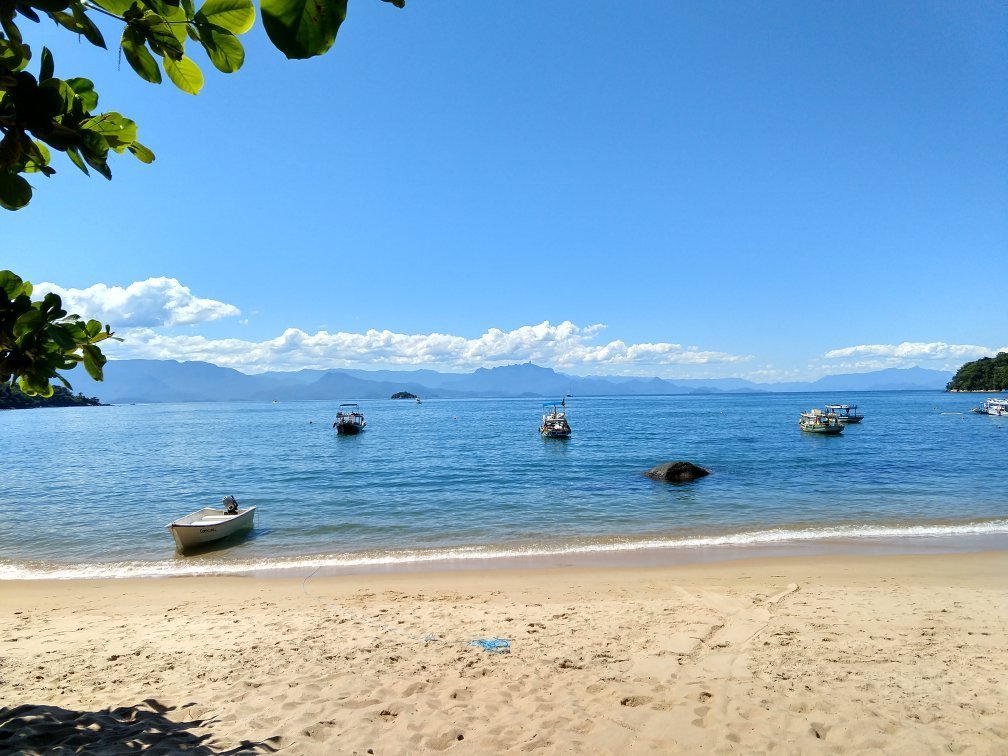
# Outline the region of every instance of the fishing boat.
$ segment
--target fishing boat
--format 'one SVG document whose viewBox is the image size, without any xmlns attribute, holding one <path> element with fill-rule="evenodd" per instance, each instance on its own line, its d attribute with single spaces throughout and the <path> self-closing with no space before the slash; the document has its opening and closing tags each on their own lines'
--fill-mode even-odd
<svg viewBox="0 0 1008 756">
<path fill-rule="evenodd" d="M 857 409 L 857 405 L 839 404 L 825 404 L 825 410 L 826 414 L 835 416 L 839 423 L 844 424 L 850 424 L 859 423 L 864 419 L 863 415 L 858 414 Z"/>
<path fill-rule="evenodd" d="M 542 421 L 539 431 L 543 437 L 552 438 L 569 438 L 571 434 L 571 429 L 568 423 L 566 415 L 565 398 L 560 403 L 552 402 L 543 403 L 543 410 Z"/>
<path fill-rule="evenodd" d="M 170 523 L 166 526 L 173 537 L 178 551 L 183 552 L 194 547 L 216 541 L 252 528 L 256 507 L 241 508 L 233 496 L 228 496 L 223 499 L 224 509 L 204 508 Z"/>
<path fill-rule="evenodd" d="M 365 428 L 366 424 L 364 417 L 356 403 L 343 403 L 339 407 L 333 426 L 340 435 L 354 435 L 359 433 Z"/>
<path fill-rule="evenodd" d="M 980 406 L 973 409 L 972 411 L 977 413 L 996 416 L 1008 416 L 1008 399 L 1002 398 L 988 398 L 982 402 Z"/>
<path fill-rule="evenodd" d="M 838 435 L 843 431 L 844 425 L 840 423 L 836 416 L 831 414 L 826 413 L 817 408 L 806 412 L 801 413 L 799 424 L 800 429 L 805 432 L 826 435 Z"/>
</svg>

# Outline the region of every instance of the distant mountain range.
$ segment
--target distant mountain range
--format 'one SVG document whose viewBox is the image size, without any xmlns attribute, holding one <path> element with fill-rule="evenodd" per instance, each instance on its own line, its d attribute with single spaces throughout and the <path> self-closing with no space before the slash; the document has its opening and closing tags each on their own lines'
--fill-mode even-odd
<svg viewBox="0 0 1008 756">
<path fill-rule="evenodd" d="M 424 398 L 555 397 L 565 395 L 633 395 L 827 391 L 943 390 L 953 374 L 949 372 L 919 368 L 895 369 L 824 377 L 814 382 L 756 383 L 741 379 L 668 379 L 637 377 L 571 376 L 529 363 L 487 369 L 483 368 L 464 374 L 421 370 L 405 371 L 340 369 L 273 372 L 252 375 L 204 362 L 179 362 L 167 360 L 116 360 L 106 364 L 104 382 L 95 382 L 80 369 L 67 374 L 75 392 L 98 397 L 103 403 L 129 403 L 225 401 L 359 400 L 388 398 L 395 392 L 406 391 Z"/>
</svg>

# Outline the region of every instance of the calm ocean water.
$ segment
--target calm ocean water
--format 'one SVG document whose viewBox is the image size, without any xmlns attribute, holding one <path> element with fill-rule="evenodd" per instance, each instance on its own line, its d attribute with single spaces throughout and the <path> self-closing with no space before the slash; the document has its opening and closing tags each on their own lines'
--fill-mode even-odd
<svg viewBox="0 0 1008 756">
<path fill-rule="evenodd" d="M 606 398 L 576 397 L 568 401 L 573 437 L 565 441 L 539 438 L 540 399 L 385 401 L 360 402 L 369 427 L 358 437 L 338 437 L 331 425 L 337 402 L 168 404 L 0 412 L 0 578 L 169 575 L 325 568 L 406 567 L 436 559 L 482 567 L 488 559 L 615 552 L 671 554 L 774 544 L 786 550 L 818 543 L 897 543 L 1008 545 L 1008 488 L 1005 484 L 1008 419 L 969 414 L 982 396 L 930 392 L 877 392 L 858 394 L 760 394 Z M 248 537 L 196 556 L 177 556 L 166 523 L 203 506 L 217 506 L 226 493 L 257 509 L 255 528 Z M 836 437 L 814 437 L 797 430 L 798 413 L 831 401 L 855 402 L 867 419 Z M 713 475 L 686 485 L 657 484 L 641 474 L 652 465 L 672 459 L 690 460 L 710 469 Z"/>
</svg>

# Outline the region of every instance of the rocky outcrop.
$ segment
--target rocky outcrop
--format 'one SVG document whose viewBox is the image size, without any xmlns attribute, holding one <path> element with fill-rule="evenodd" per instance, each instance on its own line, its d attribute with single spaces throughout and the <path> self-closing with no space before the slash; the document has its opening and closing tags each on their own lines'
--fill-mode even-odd
<svg viewBox="0 0 1008 756">
<path fill-rule="evenodd" d="M 661 464 L 647 471 L 645 475 L 653 479 L 665 482 L 688 482 L 709 475 L 709 471 L 692 463 L 684 461 L 674 461 Z"/>
</svg>

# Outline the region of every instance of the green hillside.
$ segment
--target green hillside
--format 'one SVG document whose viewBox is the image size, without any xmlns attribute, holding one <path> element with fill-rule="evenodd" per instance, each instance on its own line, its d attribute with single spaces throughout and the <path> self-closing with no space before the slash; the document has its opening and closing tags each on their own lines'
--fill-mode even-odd
<svg viewBox="0 0 1008 756">
<path fill-rule="evenodd" d="M 949 391 L 1001 391 L 1008 390 L 1008 352 L 999 352 L 995 358 L 986 357 L 967 363 L 961 367 L 945 388 Z"/>
</svg>

